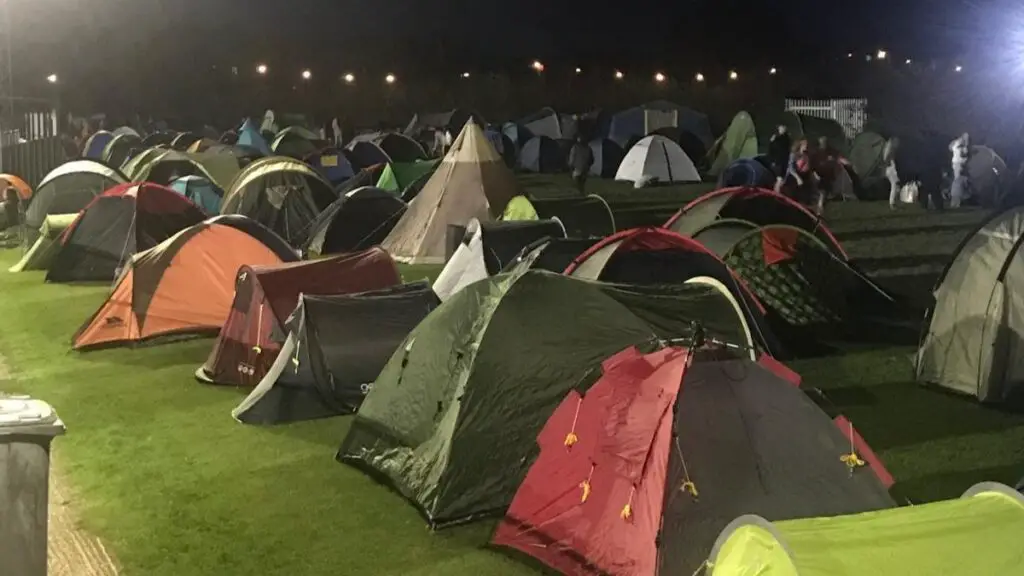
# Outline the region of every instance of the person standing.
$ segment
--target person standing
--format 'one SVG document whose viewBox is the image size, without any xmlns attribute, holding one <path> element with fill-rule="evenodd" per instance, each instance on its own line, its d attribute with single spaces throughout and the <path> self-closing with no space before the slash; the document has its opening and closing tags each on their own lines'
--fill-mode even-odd
<svg viewBox="0 0 1024 576">
<path fill-rule="evenodd" d="M 573 181 L 580 196 L 585 196 L 586 181 L 594 161 L 593 153 L 589 145 L 582 135 L 578 135 L 570 151 L 569 160 Z"/>
<path fill-rule="evenodd" d="M 889 205 L 892 210 L 896 209 L 897 203 L 899 199 L 899 176 L 896 165 L 895 157 L 899 144 L 898 138 L 894 137 L 887 140 L 883 148 L 882 159 L 883 166 L 885 166 L 885 177 L 890 182 Z"/>
<path fill-rule="evenodd" d="M 786 126 L 780 123 L 771 138 L 768 147 L 768 157 L 772 168 L 776 176 L 776 191 L 781 193 L 781 189 L 787 176 L 791 150 L 793 145 Z"/>
<path fill-rule="evenodd" d="M 950 192 L 950 206 L 954 208 L 958 208 L 968 194 L 969 186 L 969 180 L 966 167 L 970 151 L 970 144 L 969 135 L 966 131 L 961 136 L 950 143 L 949 148 L 952 155 L 952 161 L 953 179 Z"/>
</svg>

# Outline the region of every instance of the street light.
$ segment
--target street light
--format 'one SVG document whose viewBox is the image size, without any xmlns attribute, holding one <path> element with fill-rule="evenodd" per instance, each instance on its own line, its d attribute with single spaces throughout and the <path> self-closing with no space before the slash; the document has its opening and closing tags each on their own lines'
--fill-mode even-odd
<svg viewBox="0 0 1024 576">
<path fill-rule="evenodd" d="M 954 70 L 959 73 L 960 72 L 964 69 L 963 68 L 961 65 L 957 65 Z"/>
<path fill-rule="evenodd" d="M 777 73 L 777 69 L 774 67 L 772 67 L 769 72 L 770 75 L 776 75 Z"/>
<path fill-rule="evenodd" d="M 582 69 L 580 67 L 576 67 L 575 70 L 575 72 L 577 75 L 582 73 Z"/>
<path fill-rule="evenodd" d="M 385 81 L 387 84 L 391 84 L 395 83 L 396 79 L 396 75 L 390 73 L 385 76 Z"/>
<path fill-rule="evenodd" d="M 908 65 L 912 64 L 912 60 L 909 58 L 905 60 L 905 64 Z"/>
<path fill-rule="evenodd" d="M 695 80 L 698 82 L 704 82 L 705 78 L 703 74 L 698 72 L 695 76 Z"/>
<path fill-rule="evenodd" d="M 621 80 L 624 78 L 624 74 L 622 71 L 616 70 L 614 76 L 616 80 Z"/>
<path fill-rule="evenodd" d="M 348 84 L 352 84 L 355 80 L 355 76 L 351 73 L 346 73 L 343 77 L 344 82 Z"/>
<path fill-rule="evenodd" d="M 302 71 L 301 76 L 303 80 L 310 80 L 312 76 L 312 74 L 310 70 L 307 69 Z"/>
<path fill-rule="evenodd" d="M 879 49 L 876 54 L 876 58 L 879 60 L 883 60 L 887 58 L 887 52 L 884 50 Z"/>
<path fill-rule="evenodd" d="M 466 78 L 466 79 L 470 78 L 471 75 L 470 72 L 465 72 L 461 74 L 462 78 Z"/>
<path fill-rule="evenodd" d="M 543 72 L 545 68 L 543 63 L 538 60 L 535 60 L 531 65 L 532 69 L 538 73 L 542 73 Z"/>
<path fill-rule="evenodd" d="M 264 64 L 259 64 L 256 69 L 257 73 L 260 75 L 265 75 L 268 71 L 268 67 Z"/>
<path fill-rule="evenodd" d="M 654 76 L 654 78 L 655 82 L 659 83 L 663 83 L 666 79 L 665 75 L 661 72 L 657 72 Z"/>
<path fill-rule="evenodd" d="M 58 76 L 55 74 L 51 74 L 46 77 L 47 82 L 51 84 L 56 84 L 58 81 Z"/>
<path fill-rule="evenodd" d="M 847 58 L 852 59 L 854 56 L 855 55 L 851 52 L 849 53 L 847 53 Z"/>
<path fill-rule="evenodd" d="M 738 80 L 738 73 L 735 71 L 730 71 L 729 74 L 729 80 L 734 81 Z"/>
</svg>

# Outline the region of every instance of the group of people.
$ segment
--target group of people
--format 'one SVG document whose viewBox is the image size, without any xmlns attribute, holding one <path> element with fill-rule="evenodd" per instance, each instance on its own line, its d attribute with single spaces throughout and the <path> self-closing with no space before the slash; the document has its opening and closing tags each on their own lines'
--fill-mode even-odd
<svg viewBox="0 0 1024 576">
<path fill-rule="evenodd" d="M 819 137 L 816 148 L 812 151 L 807 140 L 803 138 L 793 141 L 785 125 L 779 125 L 770 140 L 767 157 L 776 176 L 775 190 L 813 208 L 819 217 L 823 215 L 826 199 L 832 191 L 836 182 L 836 171 L 840 169 L 841 154 L 828 141 L 827 137 Z"/>
</svg>

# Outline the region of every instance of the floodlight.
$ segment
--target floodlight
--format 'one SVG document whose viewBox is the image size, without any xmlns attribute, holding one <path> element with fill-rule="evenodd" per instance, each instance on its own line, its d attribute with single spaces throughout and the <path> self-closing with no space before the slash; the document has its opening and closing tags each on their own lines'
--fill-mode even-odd
<svg viewBox="0 0 1024 576">
<path fill-rule="evenodd" d="M 391 84 L 395 83 L 396 79 L 396 75 L 390 73 L 385 76 L 385 81 L 387 84 Z"/>
<path fill-rule="evenodd" d="M 695 76 L 695 80 L 698 82 L 704 82 L 705 78 L 703 74 L 701 73 L 697 73 Z"/>
<path fill-rule="evenodd" d="M 312 76 L 312 74 L 310 70 L 307 69 L 302 71 L 301 75 L 302 79 L 306 80 L 310 80 Z"/>
<path fill-rule="evenodd" d="M 662 83 L 666 80 L 666 76 L 662 73 L 661 72 L 657 72 L 654 76 L 654 80 L 658 83 Z"/>
<path fill-rule="evenodd" d="M 257 73 L 261 75 L 265 75 L 268 71 L 268 67 L 264 64 L 259 64 L 256 69 Z"/>
</svg>

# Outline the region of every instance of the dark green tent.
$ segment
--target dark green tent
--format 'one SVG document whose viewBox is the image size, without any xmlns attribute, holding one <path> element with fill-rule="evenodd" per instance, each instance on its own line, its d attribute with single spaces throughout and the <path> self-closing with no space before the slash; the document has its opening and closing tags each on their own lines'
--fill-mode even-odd
<svg viewBox="0 0 1024 576">
<path fill-rule="evenodd" d="M 586 281 L 542 271 L 498 275 L 467 286 L 435 310 L 415 328 L 389 360 L 364 401 L 338 453 L 339 460 L 359 467 L 390 485 L 415 504 L 434 527 L 456 523 L 505 510 L 536 454 L 536 435 L 563 397 L 574 388 L 586 389 L 598 375 L 601 361 L 620 350 L 664 338 L 691 336 L 693 323 L 698 321 L 712 338 L 738 345 L 741 354 L 748 354 L 753 347 L 731 301 L 710 285 L 627 287 Z"/>
<path fill-rule="evenodd" d="M 375 186 L 400 196 L 412 184 L 422 179 L 425 175 L 433 173 L 439 163 L 440 159 L 432 159 L 410 162 L 394 162 L 387 164 Z"/>
<path fill-rule="evenodd" d="M 758 138 L 754 123 L 750 115 L 744 111 L 740 111 L 733 119 L 726 131 L 715 143 L 708 155 L 711 160 L 709 174 L 717 176 L 736 160 L 746 158 L 754 158 L 758 153 Z"/>
</svg>

